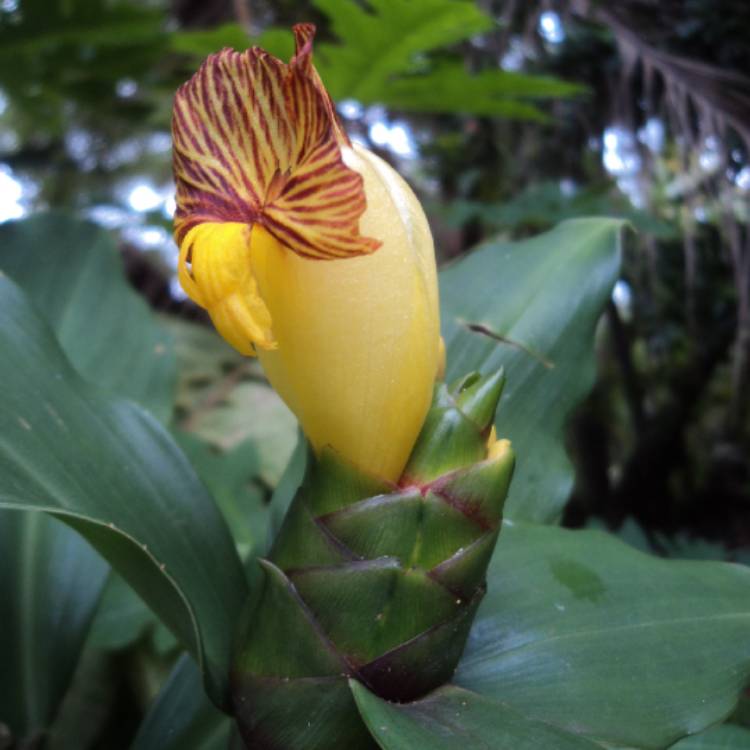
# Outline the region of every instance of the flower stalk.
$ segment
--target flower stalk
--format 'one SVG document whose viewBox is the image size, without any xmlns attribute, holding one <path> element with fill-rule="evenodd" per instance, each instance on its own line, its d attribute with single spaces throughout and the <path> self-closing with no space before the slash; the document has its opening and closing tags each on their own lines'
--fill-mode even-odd
<svg viewBox="0 0 750 750">
<path fill-rule="evenodd" d="M 240 53 L 225 50 L 209 58 L 194 77 L 177 92 L 173 124 L 177 205 L 174 234 L 180 246 L 179 277 L 187 294 L 207 311 L 221 335 L 242 354 L 258 356 L 272 385 L 298 417 L 313 452 L 308 471 L 267 558 L 260 561 L 264 579 L 240 629 L 232 676 L 233 706 L 244 741 L 252 748 L 315 750 L 373 747 L 349 691 L 348 680 L 356 679 L 387 700 L 410 702 L 451 679 L 485 588 L 485 572 L 496 541 L 514 459 L 508 442 L 496 439 L 493 422 L 503 385 L 503 373 L 469 375 L 450 387 L 436 380 L 444 368 L 445 351 L 440 338 L 436 268 L 431 234 L 419 201 L 394 170 L 374 154 L 348 141 L 312 62 L 312 26 L 295 26 L 297 53 L 287 65 L 256 48 Z"/>
</svg>

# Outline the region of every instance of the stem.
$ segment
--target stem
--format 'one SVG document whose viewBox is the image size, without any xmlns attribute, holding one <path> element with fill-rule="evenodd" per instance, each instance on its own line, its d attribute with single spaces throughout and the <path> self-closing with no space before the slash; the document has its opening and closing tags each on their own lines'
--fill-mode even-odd
<svg viewBox="0 0 750 750">
<path fill-rule="evenodd" d="M 643 393 L 632 360 L 629 336 L 621 320 L 615 304 L 610 300 L 606 308 L 606 315 L 611 331 L 615 357 L 621 370 L 626 400 L 628 404 L 634 430 L 637 436 L 642 433 L 645 421 L 643 406 Z"/>
<path fill-rule="evenodd" d="M 738 224 L 733 222 L 730 242 L 732 263 L 738 298 L 737 307 L 737 322 L 733 352 L 732 375 L 732 392 L 729 406 L 728 423 L 730 434 L 737 434 L 744 425 L 748 409 L 747 400 L 747 389 L 750 384 L 750 233 L 746 232 L 743 243 L 741 235 L 742 231 Z"/>
</svg>

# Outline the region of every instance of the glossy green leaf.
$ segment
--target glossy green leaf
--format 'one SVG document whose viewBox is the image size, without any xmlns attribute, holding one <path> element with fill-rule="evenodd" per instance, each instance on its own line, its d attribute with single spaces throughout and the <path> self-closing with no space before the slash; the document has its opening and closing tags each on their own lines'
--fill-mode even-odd
<svg viewBox="0 0 750 750">
<path fill-rule="evenodd" d="M 605 219 L 579 219 L 565 222 L 549 232 L 519 242 L 491 241 L 440 274 L 442 326 L 447 350 L 447 381 L 474 369 L 487 373 L 504 365 L 507 380 L 496 421 L 498 435 L 511 440 L 518 460 L 505 511 L 506 517 L 550 523 L 559 517 L 573 485 L 573 470 L 563 448 L 566 418 L 590 390 L 595 376 L 593 341 L 596 324 L 614 285 L 619 268 L 620 221 Z M 469 328 L 478 325 L 481 332 Z"/>
<path fill-rule="evenodd" d="M 227 750 L 232 724 L 230 718 L 216 709 L 207 699 L 202 685 L 200 671 L 189 656 L 185 655 L 179 659 L 167 681 L 148 712 L 131 746 L 131 750 Z"/>
<path fill-rule="evenodd" d="M 0 507 L 51 512 L 81 532 L 200 659 L 214 701 L 224 702 L 232 631 L 247 593 L 245 578 L 229 532 L 218 510 L 173 441 L 154 419 L 130 402 L 113 399 L 103 391 L 84 382 L 71 367 L 48 329 L 14 283 L 0 276 L 0 378 L 4 384 L 0 396 Z"/>
<path fill-rule="evenodd" d="M 136 129 L 145 121 L 143 105 L 117 97 L 116 82 L 126 77 L 139 81 L 152 80 L 156 64 L 162 59 L 165 38 L 163 10 L 145 4 L 106 0 L 23 0 L 23 4 L 4 5 L 0 11 L 0 87 L 11 103 L 13 126 L 29 146 L 49 142 L 52 136 L 62 137 L 84 109 L 98 129 L 107 120 L 114 126 L 113 133 L 129 119 Z M 69 166 L 46 154 L 43 160 L 51 177 Z M 72 186 L 61 180 L 52 200 L 70 202 Z"/>
<path fill-rule="evenodd" d="M 750 750 L 750 730 L 736 725 L 727 724 L 712 728 L 693 736 L 685 738 L 673 746 L 670 750 Z"/>
<path fill-rule="evenodd" d="M 212 328 L 173 319 L 165 322 L 175 340 L 179 374 L 176 406 L 179 431 L 190 433 L 222 455 L 235 454 L 239 450 L 250 450 L 251 443 L 256 456 L 252 461 L 253 476 L 271 488 L 278 483 L 294 447 L 297 433 L 296 420 L 279 396 L 267 383 L 257 360 L 244 357 L 231 348 Z"/>
<path fill-rule="evenodd" d="M 246 49 L 252 44 L 260 47 L 282 60 L 289 60 L 294 53 L 294 39 L 288 29 L 276 28 L 267 29 L 259 35 L 251 38 L 244 27 L 238 23 L 231 22 L 207 29 L 178 30 L 170 34 L 170 45 L 174 51 L 203 58 L 226 47 L 240 51 Z"/>
<path fill-rule="evenodd" d="M 354 99 L 365 104 L 380 104 L 403 111 L 483 114 L 517 119 L 546 120 L 548 116 L 534 103 L 539 99 L 569 97 L 583 93 L 585 87 L 548 76 L 538 76 L 506 71 L 496 66 L 478 73 L 469 73 L 463 59 L 449 57 L 444 48 L 492 31 L 496 23 L 471 0 L 421 0 L 414 2 L 399 0 L 370 0 L 365 7 L 353 0 L 315 0 L 314 5 L 330 19 L 330 27 L 337 39 L 336 43 L 316 42 L 314 49 L 315 63 L 327 89 L 335 100 Z M 177 32 L 171 36 L 172 48 L 201 58 L 226 46 L 243 50 L 253 43 L 286 61 L 293 52 L 292 34 L 282 28 L 271 28 L 251 40 L 239 24 L 228 24 L 211 30 Z M 441 48 L 441 63 L 433 64 L 428 54 Z"/>
<path fill-rule="evenodd" d="M 581 87 L 555 79 L 507 72 L 497 68 L 474 75 L 468 72 L 463 60 L 452 60 L 432 66 L 426 53 L 449 46 L 493 29 L 494 21 L 471 0 L 422 0 L 408 4 L 397 0 L 370 0 L 366 9 L 351 0 L 315 0 L 315 5 L 328 16 L 338 43 L 315 45 L 316 62 L 323 80 L 334 99 L 353 98 L 365 104 L 377 103 L 408 111 L 451 112 L 485 114 L 521 119 L 545 119 L 544 115 L 531 100 L 548 96 L 560 97 L 580 93 Z"/>
<path fill-rule="evenodd" d="M 115 573 L 111 572 L 104 589 L 95 618 L 92 623 L 88 642 L 91 647 L 104 650 L 118 650 L 129 646 L 143 634 L 147 627 L 157 621 L 154 614 L 123 579 Z"/>
<path fill-rule="evenodd" d="M 269 539 L 270 511 L 263 488 L 255 481 L 259 463 L 255 440 L 247 440 L 225 454 L 187 433 L 176 432 L 174 436 L 200 478 L 208 488 L 227 522 L 239 551 L 243 558 L 253 549 L 265 549 Z"/>
<path fill-rule="evenodd" d="M 0 518 L 0 724 L 5 724 L 18 737 L 22 738 L 47 727 L 55 714 L 72 676 L 107 575 L 108 566 L 80 536 L 56 520 L 42 514 L 2 511 Z"/>
<path fill-rule="evenodd" d="M 377 98 L 391 108 L 415 112 L 469 113 L 488 116 L 545 121 L 547 117 L 532 100 L 568 97 L 582 92 L 582 87 L 555 78 L 510 72 L 495 68 L 474 74 L 467 74 L 465 62 L 457 60 L 440 65 L 426 74 L 399 77 L 383 86 L 383 93 Z"/>
<path fill-rule="evenodd" d="M 455 680 L 458 684 L 511 707 L 526 716 L 620 746 L 661 749 L 688 733 L 698 732 L 729 715 L 750 675 L 750 569 L 743 566 L 689 561 L 670 561 L 645 555 L 601 532 L 577 531 L 512 522 L 504 525 L 488 574 L 488 594 L 480 608 Z"/>
<path fill-rule="evenodd" d="M 385 82 L 394 75 L 414 69 L 414 55 L 445 46 L 493 28 L 493 21 L 479 9 L 473 0 L 422 0 L 418 3 L 404 3 L 397 0 L 372 0 L 368 9 L 350 0 L 315 0 L 315 5 L 330 17 L 332 31 L 341 42 L 339 45 L 321 44 L 315 50 L 326 86 L 334 98 L 354 97 L 360 101 L 370 103 L 383 91 Z"/>
<path fill-rule="evenodd" d="M 566 191 L 558 180 L 543 180 L 532 184 L 512 199 L 496 203 L 462 200 L 453 201 L 439 208 L 441 217 L 454 226 L 460 226 L 473 219 L 480 219 L 487 228 L 544 231 L 564 220 L 585 216 L 617 217 L 629 222 L 639 234 L 646 233 L 663 240 L 673 240 L 679 237 L 678 224 L 641 209 L 635 209 L 627 196 L 609 183 L 587 187 L 574 192 Z"/>
<path fill-rule="evenodd" d="M 175 379 L 175 359 L 172 338 L 158 323 L 145 302 L 129 285 L 123 275 L 122 262 L 115 243 L 110 234 L 90 223 L 61 214 L 47 214 L 0 225 L 0 269 L 20 285 L 49 322 L 70 362 L 83 377 L 115 393 L 139 402 L 161 420 L 166 421 L 171 414 Z"/>
<path fill-rule="evenodd" d="M 588 740 L 562 731 L 539 721 L 529 720 L 501 703 L 492 701 L 473 692 L 453 686 L 440 688 L 419 701 L 407 704 L 393 704 L 380 699 L 355 680 L 350 685 L 360 712 L 367 726 L 383 750 L 461 750 L 553 750 L 596 750 L 599 746 Z"/>
</svg>

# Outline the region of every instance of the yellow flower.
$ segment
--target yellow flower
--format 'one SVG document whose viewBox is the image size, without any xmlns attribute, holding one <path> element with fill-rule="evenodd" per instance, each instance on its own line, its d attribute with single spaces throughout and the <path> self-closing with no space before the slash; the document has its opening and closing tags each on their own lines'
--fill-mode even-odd
<svg viewBox="0 0 750 750">
<path fill-rule="evenodd" d="M 180 246 L 179 279 L 189 296 L 207 310 L 220 334 L 244 355 L 258 354 L 269 380 L 290 407 L 316 450 L 328 446 L 361 468 L 393 481 L 399 477 L 427 412 L 440 357 L 438 300 L 433 243 L 424 213 L 410 188 L 386 163 L 362 147 L 352 145 L 339 125 L 332 104 L 311 62 L 314 26 L 295 26 L 297 52 L 288 65 L 255 47 L 240 54 L 227 49 L 208 58 L 196 75 L 176 95 L 173 120 L 174 166 L 177 187 L 176 238 Z"/>
</svg>

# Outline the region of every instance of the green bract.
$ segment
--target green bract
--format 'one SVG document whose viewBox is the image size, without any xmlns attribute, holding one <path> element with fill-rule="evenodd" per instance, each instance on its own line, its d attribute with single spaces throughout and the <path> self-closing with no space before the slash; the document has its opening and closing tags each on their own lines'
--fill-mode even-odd
<svg viewBox="0 0 750 750">
<path fill-rule="evenodd" d="M 402 702 L 417 699 L 449 680 L 458 663 L 477 608 L 485 592 L 485 572 L 497 539 L 502 511 L 515 460 L 507 442 L 488 456 L 488 437 L 504 381 L 502 370 L 484 377 L 473 373 L 450 387 L 437 385 L 433 405 L 398 487 L 362 473 L 329 451 L 310 461 L 308 473 L 291 506 L 267 560 L 261 561 L 265 575 L 259 601 L 249 614 L 233 676 L 233 703 L 244 738 L 250 746 L 286 747 L 278 739 L 289 734 L 291 748 L 364 747 L 369 741 L 346 683 L 352 676 L 385 699 Z M 313 722 L 328 725 L 319 738 L 305 730 Z"/>
</svg>

